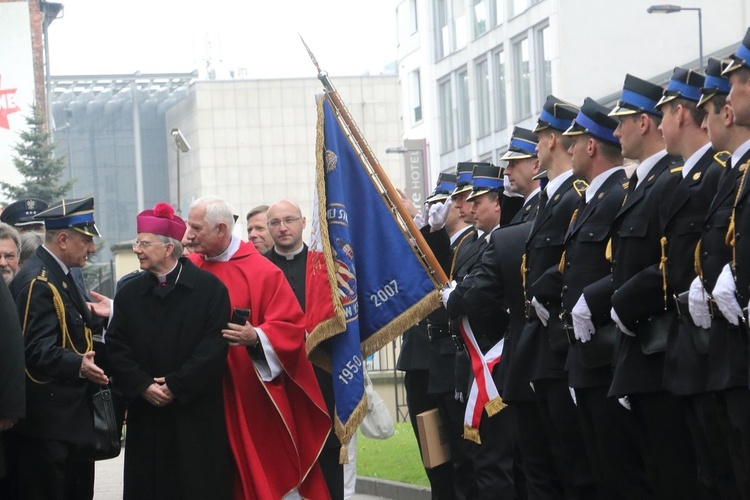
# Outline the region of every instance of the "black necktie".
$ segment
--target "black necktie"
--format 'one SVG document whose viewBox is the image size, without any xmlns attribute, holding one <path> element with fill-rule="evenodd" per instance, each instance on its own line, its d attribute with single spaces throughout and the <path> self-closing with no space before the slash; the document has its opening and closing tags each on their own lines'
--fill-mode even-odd
<svg viewBox="0 0 750 500">
<path fill-rule="evenodd" d="M 69 293 L 82 314 L 87 310 L 84 297 L 81 294 L 76 284 L 75 280 L 69 271 L 66 275 L 66 280 L 68 287 Z"/>
<path fill-rule="evenodd" d="M 632 194 L 632 193 L 637 187 L 638 182 L 638 178 L 637 171 L 634 171 L 630 179 L 630 182 L 628 188 L 628 195 Z"/>
<path fill-rule="evenodd" d="M 548 194 L 546 189 L 544 189 L 540 194 L 540 198 L 538 212 L 541 212 L 545 207 L 549 199 Z"/>
</svg>

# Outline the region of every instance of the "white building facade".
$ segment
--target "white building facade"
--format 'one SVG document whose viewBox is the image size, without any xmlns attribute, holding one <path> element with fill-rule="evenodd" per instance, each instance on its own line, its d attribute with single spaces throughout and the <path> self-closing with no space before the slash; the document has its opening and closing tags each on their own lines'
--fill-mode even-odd
<svg viewBox="0 0 750 500">
<path fill-rule="evenodd" d="M 532 128 L 549 93 L 579 106 L 587 96 L 599 100 L 619 92 L 627 72 L 648 80 L 670 73 L 675 66 L 699 67 L 698 11 L 686 11 L 667 15 L 646 13 L 653 0 L 400 0 L 397 5 L 398 29 L 398 64 L 405 140 L 426 140 L 431 180 L 441 171 L 451 171 L 459 161 L 489 161 L 495 164 L 505 150 L 514 125 Z M 694 0 L 683 7 L 701 7 L 704 61 L 711 55 L 727 55 L 741 41 L 750 22 L 747 0 Z"/>
</svg>

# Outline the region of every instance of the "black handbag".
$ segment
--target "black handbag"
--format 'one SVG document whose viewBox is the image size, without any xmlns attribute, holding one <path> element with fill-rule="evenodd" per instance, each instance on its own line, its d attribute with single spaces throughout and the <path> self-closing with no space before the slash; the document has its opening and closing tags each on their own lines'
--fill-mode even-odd
<svg viewBox="0 0 750 500">
<path fill-rule="evenodd" d="M 104 460 L 117 457 L 120 453 L 121 447 L 120 442 L 122 427 L 122 419 L 117 418 L 118 413 L 115 408 L 113 393 L 108 385 L 97 386 L 91 397 L 91 405 L 93 420 L 93 443 L 90 449 L 86 451 L 87 457 L 94 460 Z"/>
<path fill-rule="evenodd" d="M 614 348 L 619 331 L 615 323 L 609 320 L 605 325 L 596 327 L 596 330 L 592 336 L 590 341 L 583 343 L 579 341 L 578 346 L 582 363 L 586 368 L 591 369 L 606 366 L 611 366 L 613 362 Z"/>
<path fill-rule="evenodd" d="M 660 353 L 666 351 L 667 341 L 668 335 L 674 321 L 674 314 L 670 311 L 652 317 L 644 324 L 638 325 L 636 333 L 640 344 L 641 350 L 644 355 L 650 355 Z"/>
</svg>

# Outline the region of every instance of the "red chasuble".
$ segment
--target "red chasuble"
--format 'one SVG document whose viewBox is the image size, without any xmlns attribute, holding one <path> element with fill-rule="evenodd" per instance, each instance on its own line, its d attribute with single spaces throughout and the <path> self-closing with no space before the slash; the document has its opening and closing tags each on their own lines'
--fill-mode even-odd
<svg viewBox="0 0 750 500">
<path fill-rule="evenodd" d="M 330 419 L 311 364 L 306 357 L 304 341 L 304 316 L 291 289 L 280 270 L 256 250 L 252 244 L 243 242 L 237 252 L 226 262 L 205 261 L 200 255 L 190 255 L 192 263 L 218 277 L 228 289 L 232 307 L 251 309 L 250 323 L 266 334 L 283 368 L 283 373 L 270 382 L 262 382 L 246 347 L 229 347 L 228 368 L 224 384 L 226 420 L 230 442 L 237 468 L 234 483 L 234 499 L 279 499 L 297 487 L 302 498 L 327 499 L 329 495 L 317 460 L 330 430 Z"/>
</svg>

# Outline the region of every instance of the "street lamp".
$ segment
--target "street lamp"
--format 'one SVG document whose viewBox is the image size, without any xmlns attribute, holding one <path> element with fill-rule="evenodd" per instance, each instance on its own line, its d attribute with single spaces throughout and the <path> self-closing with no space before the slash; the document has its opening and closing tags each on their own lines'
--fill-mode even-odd
<svg viewBox="0 0 750 500">
<path fill-rule="evenodd" d="M 51 83 L 49 57 L 48 30 L 49 25 L 56 19 L 62 17 L 60 14 L 64 12 L 64 5 L 59 3 L 40 1 L 40 9 L 43 15 L 43 43 L 45 71 L 45 89 L 47 112 L 47 131 L 53 130 L 52 123 L 51 98 Z"/>
<path fill-rule="evenodd" d="M 189 152 L 191 148 L 185 137 L 178 128 L 173 128 L 171 131 L 171 135 L 173 139 L 176 152 L 176 167 L 177 165 L 176 174 L 177 197 L 176 210 L 178 214 L 181 214 L 181 202 L 180 179 L 180 154 Z"/>
<path fill-rule="evenodd" d="M 699 45 L 699 61 L 700 69 L 702 72 L 704 68 L 703 61 L 703 47 L 702 24 L 702 12 L 701 8 L 689 7 L 683 7 L 678 5 L 666 4 L 661 4 L 659 5 L 653 5 L 647 8 L 647 13 L 658 13 L 669 14 L 684 11 L 697 11 L 698 15 Z"/>
</svg>

